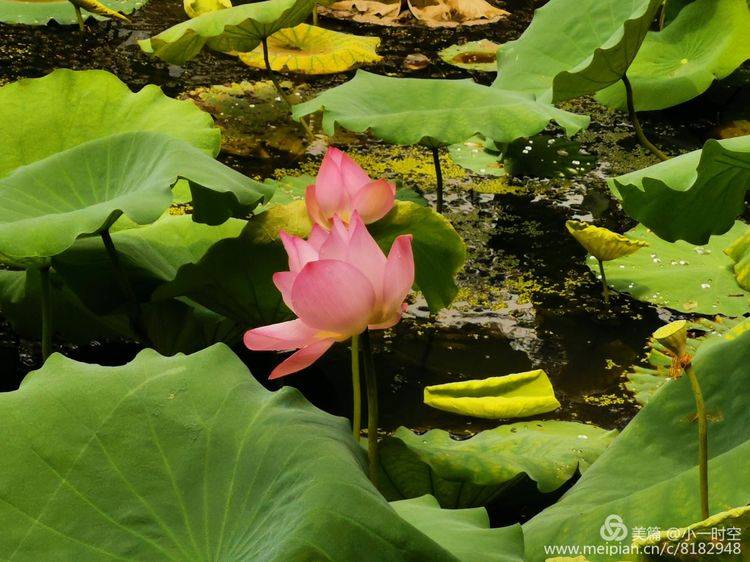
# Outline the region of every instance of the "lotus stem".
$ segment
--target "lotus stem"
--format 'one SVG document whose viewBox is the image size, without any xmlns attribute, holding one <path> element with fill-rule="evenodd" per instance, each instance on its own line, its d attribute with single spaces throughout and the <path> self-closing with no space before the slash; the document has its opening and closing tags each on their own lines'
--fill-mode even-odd
<svg viewBox="0 0 750 562">
<path fill-rule="evenodd" d="M 641 126 L 635 110 L 632 87 L 629 80 L 626 75 L 622 75 L 622 81 L 625 87 L 627 108 L 629 117 L 633 125 L 637 137 L 641 145 L 647 149 L 661 160 L 664 161 L 670 159 L 652 143 L 648 140 Z"/>
<path fill-rule="evenodd" d="M 127 306 L 127 314 L 133 331 L 145 342 L 149 341 L 146 331 L 143 327 L 141 321 L 141 313 L 139 304 L 134 290 L 126 273 L 121 265 L 120 260 L 109 230 L 104 230 L 100 235 L 102 239 L 108 255 L 116 281 L 120 289 L 126 298 Z"/>
<path fill-rule="evenodd" d="M 85 24 L 80 7 L 76 5 L 74 5 L 76 16 L 79 26 L 81 32 L 84 33 L 85 31 Z"/>
<path fill-rule="evenodd" d="M 698 447 L 699 451 L 699 475 L 700 497 L 701 512 L 702 520 L 708 519 L 709 515 L 708 482 L 708 439 L 707 416 L 702 391 L 694 369 L 687 367 L 686 372 L 689 379 L 697 408 L 698 433 L 699 439 Z"/>
<path fill-rule="evenodd" d="M 377 487 L 378 485 L 379 467 L 378 448 L 378 394 L 377 381 L 372 352 L 369 331 L 365 330 L 361 336 L 364 361 L 364 367 L 367 393 L 368 415 L 368 447 L 369 477 L 372 483 Z"/>
<path fill-rule="evenodd" d="M 42 337 L 41 341 L 42 347 L 42 355 L 43 361 L 46 361 L 52 352 L 52 335 L 53 331 L 52 324 L 52 306 L 50 280 L 50 267 L 46 266 L 39 269 L 40 281 L 41 314 L 42 316 Z"/>
<path fill-rule="evenodd" d="M 602 288 L 602 292 L 605 304 L 609 305 L 610 296 L 610 292 L 608 286 L 604 267 L 604 263 L 601 259 L 597 259 L 599 267 L 601 278 Z"/>
<path fill-rule="evenodd" d="M 658 23 L 658 28 L 660 31 L 664 29 L 666 15 L 666 11 L 668 6 L 668 0 L 664 0 L 663 4 L 662 4 L 659 16 Z"/>
<path fill-rule="evenodd" d="M 263 37 L 261 41 L 264 63 L 267 75 L 273 84 L 280 97 L 286 104 L 291 111 L 293 104 L 290 98 L 286 95 L 276 77 L 270 63 L 267 37 Z M 314 135 L 304 118 L 300 118 L 299 122 L 302 126 L 309 141 L 314 140 Z"/>
<path fill-rule="evenodd" d="M 318 10 L 317 12 L 318 4 L 314 3 L 312 11 L 312 25 L 314 26 L 318 26 Z"/>
<path fill-rule="evenodd" d="M 351 363 L 352 375 L 353 407 L 352 430 L 355 440 L 359 443 L 361 428 L 361 386 L 360 371 L 359 348 L 360 335 L 353 335 L 351 342 Z"/>
<path fill-rule="evenodd" d="M 437 198 L 436 202 L 437 212 L 442 214 L 443 210 L 443 179 L 440 161 L 439 149 L 436 147 L 431 147 L 436 175 Z"/>
</svg>

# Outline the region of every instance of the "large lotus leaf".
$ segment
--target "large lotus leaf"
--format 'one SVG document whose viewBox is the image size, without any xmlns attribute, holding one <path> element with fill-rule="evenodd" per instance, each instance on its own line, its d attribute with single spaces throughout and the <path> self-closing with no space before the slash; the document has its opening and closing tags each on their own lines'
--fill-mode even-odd
<svg viewBox="0 0 750 562">
<path fill-rule="evenodd" d="M 545 545 L 607 545 L 600 532 L 607 517 L 613 514 L 620 516 L 627 527 L 668 529 L 687 526 L 700 519 L 698 460 L 698 435 L 695 419 L 695 403 L 688 378 L 683 376 L 656 394 L 626 427 L 613 443 L 560 500 L 524 525 L 527 560 L 545 559 Z M 750 452 L 750 410 L 742 399 L 750 382 L 750 322 L 746 321 L 723 335 L 715 337 L 701 346 L 692 363 L 711 417 L 708 428 L 709 482 L 710 514 L 748 503 L 750 496 L 750 472 L 746 469 Z M 587 556 L 593 561 L 613 559 L 593 550 Z"/>
<path fill-rule="evenodd" d="M 287 388 L 271 394 L 256 381 L 237 357 L 221 344 L 192 355 L 167 358 L 147 349 L 125 366 L 109 368 L 78 363 L 55 353 L 41 370 L 28 375 L 18 391 L 0 395 L 5 434 L 1 448 L 0 557 L 44 561 L 52 551 L 61 560 L 137 559 L 142 560 L 404 560 L 455 560 L 452 556 L 399 517 L 371 485 L 364 474 L 362 455 L 345 421 L 314 408 L 295 390 Z"/>
<path fill-rule="evenodd" d="M 212 246 L 221 240 L 238 236 L 247 223 L 239 219 L 230 219 L 218 226 L 209 226 L 195 222 L 190 215 L 166 215 L 150 225 L 113 232 L 112 237 L 120 262 L 139 300 L 143 302 L 150 300 L 152 293 L 160 286 L 175 279 L 183 265 L 199 261 Z M 107 254 L 100 236 L 78 240 L 69 250 L 53 258 L 52 263 L 55 270 L 87 306 L 99 314 L 109 313 L 124 306 L 128 298 L 120 291 Z"/>
<path fill-rule="evenodd" d="M 174 100 L 165 96 L 157 86 L 150 85 L 135 93 L 114 75 L 100 70 L 77 71 L 59 69 L 42 78 L 25 79 L 0 87 L 0 128 L 3 132 L 0 148 L 0 178 L 17 168 L 88 141 L 119 133 L 138 131 L 153 131 L 167 134 L 187 142 L 211 155 L 218 154 L 220 146 L 220 130 L 214 127 L 212 117 L 190 102 Z"/>
<path fill-rule="evenodd" d="M 537 370 L 478 380 L 465 380 L 424 387 L 424 403 L 432 407 L 460 415 L 491 419 L 527 417 L 552 411 L 560 407 L 560 403 L 556 399 L 553 388 L 546 373 L 541 369 Z"/>
<path fill-rule="evenodd" d="M 252 326 L 262 325 L 287 319 L 291 316 L 272 280 L 273 273 L 288 269 L 288 259 L 278 238 L 280 229 L 297 236 L 307 236 L 312 228 L 302 200 L 285 205 L 277 205 L 253 218 L 239 237 L 220 241 L 211 248 L 198 263 L 186 265 L 174 281 L 157 290 L 154 298 L 171 298 L 184 295 L 223 315 Z M 448 221 L 432 210 L 417 203 L 406 201 L 397 201 L 394 209 L 385 217 L 376 223 L 369 225 L 370 232 L 384 251 L 388 251 L 397 236 L 409 233 L 413 234 L 413 247 L 416 269 L 416 285 L 423 293 L 431 309 L 435 312 L 449 305 L 457 293 L 454 277 L 465 261 L 465 245 Z"/>
<path fill-rule="evenodd" d="M 484 508 L 464 509 L 442 509 L 434 497 L 426 495 L 418 498 L 391 502 L 391 505 L 401 518 L 407 521 L 463 562 L 524 562 L 523 555 L 524 551 L 523 534 L 520 525 L 491 529 L 488 515 Z"/>
<path fill-rule="evenodd" d="M 505 44 L 498 54 L 498 76 L 493 85 L 499 88 L 533 94 L 542 101 L 556 102 L 592 93 L 621 80 L 634 58 L 663 0 L 552 0 L 536 11 L 532 22 L 519 39 Z"/>
<path fill-rule="evenodd" d="M 311 12 L 315 4 L 315 0 L 265 0 L 265 1 L 242 5 L 203 14 L 174 26 L 149 39 L 138 41 L 142 50 L 172 64 L 182 64 L 198 55 L 205 46 L 220 52 L 249 52 L 256 48 L 263 38 L 269 37 L 281 29 L 294 26 L 304 21 Z"/>
<path fill-rule="evenodd" d="M 534 481 L 539 491 L 550 492 L 559 488 L 579 471 L 587 469 L 609 444 L 617 433 L 582 423 L 557 421 L 535 421 L 514 423 L 483 431 L 468 439 L 462 440 L 455 439 L 446 431 L 435 429 L 423 434 L 416 434 L 402 427 L 384 441 L 381 450 L 381 490 L 390 499 L 417 497 L 428 493 L 436 496 L 444 508 L 469 507 L 485 505 L 513 487 L 524 475 Z"/>
<path fill-rule="evenodd" d="M 633 393 L 636 401 L 644 406 L 662 386 L 672 380 L 670 370 L 672 358 L 667 349 L 652 337 L 647 344 L 646 365 L 634 365 L 626 375 L 628 380 L 625 384 L 626 388 Z M 690 323 L 688 337 L 686 343 L 687 354 L 694 356 L 700 346 L 710 335 L 722 334 L 736 326 L 742 320 L 717 317 L 714 321 L 702 318 Z"/>
<path fill-rule="evenodd" d="M 745 194 L 750 187 L 750 135 L 717 141 L 712 139 L 705 143 L 703 149 L 690 152 L 661 163 L 608 180 L 610 189 L 621 200 L 624 211 L 652 230 L 660 237 L 668 241 L 685 240 L 694 244 L 705 244 L 710 236 L 727 232 L 744 210 Z"/>
<path fill-rule="evenodd" d="M 750 293 L 738 286 L 733 269 L 733 261 L 722 251 L 749 230 L 748 226 L 738 221 L 727 234 L 712 237 L 706 246 L 695 246 L 683 241 L 672 243 L 665 242 L 641 224 L 624 235 L 629 238 L 648 241 L 649 247 L 633 254 L 607 263 L 604 268 L 608 283 L 617 290 L 629 293 L 635 298 L 679 311 L 713 315 L 740 316 L 750 311 Z M 589 258 L 586 264 L 597 274 L 598 266 L 594 258 Z"/>
<path fill-rule="evenodd" d="M 632 86 L 636 110 L 658 110 L 685 102 L 704 92 L 716 80 L 726 77 L 750 57 L 750 8 L 745 0 L 696 0 L 682 9 L 675 20 L 659 32 L 649 32 L 627 74 Z M 621 83 L 613 85 L 597 94 L 597 100 L 611 107 L 625 108 L 626 103 L 624 87 Z"/>
<path fill-rule="evenodd" d="M 282 29 L 268 38 L 269 61 L 273 71 L 287 71 L 313 75 L 330 74 L 346 71 L 359 64 L 376 62 L 381 59 L 376 50 L 381 38 L 360 36 L 328 30 L 320 27 L 302 23 L 292 28 Z M 241 61 L 250 66 L 265 69 L 263 50 L 260 46 L 251 52 L 238 54 Z"/>
<path fill-rule="evenodd" d="M 293 117 L 297 119 L 323 109 L 323 128 L 327 134 L 333 135 L 336 124 L 356 132 L 369 131 L 375 136 L 393 144 L 408 145 L 420 143 L 432 146 L 442 146 L 463 142 L 478 133 L 499 143 L 507 143 L 517 138 L 531 136 L 543 130 L 550 121 L 556 121 L 570 136 L 588 125 L 588 118 L 558 109 L 548 104 L 535 101 L 528 95 L 480 85 L 469 79 L 459 80 L 400 78 L 382 76 L 359 70 L 352 80 L 324 92 L 313 100 L 293 106 Z"/>
<path fill-rule="evenodd" d="M 45 25 L 53 20 L 62 25 L 77 24 L 77 18 L 74 6 L 69 0 L 0 0 L 0 22 L 12 24 L 37 25 Z M 128 14 L 146 4 L 148 0 L 98 0 L 104 5 L 119 12 Z M 87 19 L 91 17 L 100 20 L 108 19 L 82 9 L 82 17 Z"/>
<path fill-rule="evenodd" d="M 193 197 L 194 220 L 213 225 L 223 223 L 229 216 L 246 214 L 264 198 L 270 197 L 270 187 L 252 180 L 214 160 L 211 156 L 184 142 L 159 133 L 140 132 L 120 134 L 89 142 L 18 169 L 9 176 L 0 180 L 0 253 L 14 258 L 41 258 L 54 256 L 68 249 L 81 235 L 96 234 L 108 228 L 123 214 L 136 223 L 147 224 L 156 220 L 172 203 L 172 187 L 179 177 L 188 179 Z"/>
</svg>

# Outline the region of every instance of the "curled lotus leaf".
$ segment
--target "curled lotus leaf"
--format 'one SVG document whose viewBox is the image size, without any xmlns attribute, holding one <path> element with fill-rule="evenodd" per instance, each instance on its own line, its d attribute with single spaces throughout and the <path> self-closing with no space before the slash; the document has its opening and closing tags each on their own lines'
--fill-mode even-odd
<svg viewBox="0 0 750 562">
<path fill-rule="evenodd" d="M 220 224 L 231 216 L 243 216 L 271 195 L 271 188 L 252 180 L 224 165 L 188 143 L 160 133 L 137 132 L 120 134 L 88 142 L 18 169 L 0 181 L 0 253 L 15 258 L 48 258 L 61 253 L 72 246 L 77 238 L 84 235 L 98 234 L 109 228 L 123 215 L 137 224 L 148 224 L 157 220 L 172 203 L 172 188 L 179 178 L 188 179 L 194 208 L 193 220 L 212 225 Z"/>
<path fill-rule="evenodd" d="M 519 524 L 501 528 L 490 528 L 490 521 L 486 510 L 482 507 L 470 509 L 443 509 L 435 498 L 429 495 L 406 500 L 393 501 L 390 504 L 399 516 L 451 553 L 460 562 L 524 562 L 523 553 L 523 533 Z"/>
<path fill-rule="evenodd" d="M 686 527 L 701 519 L 698 485 L 698 463 L 696 427 L 694 422 L 695 402 L 688 377 L 682 377 L 671 382 L 653 396 L 608 448 L 559 501 L 524 524 L 526 560 L 544 560 L 546 545 L 594 545 L 589 557 L 594 562 L 609 562 L 613 558 L 600 549 L 612 544 L 600 530 L 605 519 L 612 514 L 620 515 L 625 525 L 665 529 Z M 746 505 L 750 492 L 750 473 L 747 469 L 747 457 L 750 446 L 750 411 L 742 398 L 750 382 L 750 321 L 746 321 L 722 335 L 710 338 L 698 350 L 692 361 L 692 368 L 700 381 L 708 413 L 712 414 L 708 430 L 709 439 L 710 513 L 716 513 L 733 506 Z"/>
<path fill-rule="evenodd" d="M 527 417 L 552 411 L 560 407 L 549 378 L 543 369 L 478 380 L 468 380 L 429 386 L 424 388 L 424 403 L 432 407 L 457 414 L 489 419 L 497 419 Z"/>
<path fill-rule="evenodd" d="M 557 102 L 595 92 L 620 80 L 626 73 L 649 29 L 662 0 L 636 0 L 625 2 L 618 0 L 552 0 L 536 11 L 532 22 L 519 39 L 505 44 L 498 54 L 498 75 L 493 85 L 503 89 L 527 92 L 544 101 Z"/>
<path fill-rule="evenodd" d="M 0 0 L 0 22 L 12 24 L 35 25 L 46 25 L 53 20 L 62 25 L 69 25 L 76 24 L 77 20 L 74 3 L 69 0 Z M 131 13 L 146 4 L 149 0 L 99 0 L 95 3 L 99 3 L 108 9 L 127 14 Z M 92 7 L 92 12 L 86 9 L 86 2 L 81 2 L 82 16 L 85 20 L 91 17 L 100 20 L 107 19 L 114 16 L 96 13 L 92 1 L 88 0 Z"/>
<path fill-rule="evenodd" d="M 469 79 L 457 80 L 400 78 L 382 76 L 359 70 L 353 79 L 339 86 L 327 90 L 312 100 L 293 106 L 293 117 L 298 120 L 311 113 L 323 110 L 323 130 L 330 135 L 334 134 L 336 124 L 355 132 L 367 131 L 389 143 L 402 145 L 421 144 L 432 146 L 444 146 L 464 142 L 478 133 L 501 144 L 541 132 L 552 120 L 564 128 L 569 136 L 588 126 L 589 118 L 567 112 L 534 100 L 527 95 L 480 85 Z"/>
<path fill-rule="evenodd" d="M 627 256 L 649 245 L 646 241 L 626 237 L 604 228 L 577 221 L 566 221 L 566 228 L 575 239 L 587 250 L 589 254 L 602 261 L 610 261 Z"/>
<path fill-rule="evenodd" d="M 382 58 L 375 51 L 380 42 L 380 38 L 360 36 L 330 30 L 302 23 L 292 28 L 282 29 L 268 38 L 269 61 L 273 70 L 295 72 L 314 75 L 338 73 L 348 70 L 360 64 L 376 62 Z M 250 66 L 257 68 L 265 68 L 262 46 L 250 52 L 237 54 L 241 61 Z"/>
<path fill-rule="evenodd" d="M 400 24 L 399 19 L 402 4 L 401 0 L 387 0 L 383 1 L 373 0 L 340 0 L 329 4 L 328 6 L 321 6 L 320 11 L 325 14 L 337 18 L 372 24 L 396 26 Z"/>
<path fill-rule="evenodd" d="M 7 175 L 17 167 L 23 166 L 86 142 L 115 134 L 139 131 L 151 131 L 166 134 L 189 143 L 212 156 L 219 153 L 221 134 L 210 115 L 198 109 L 193 103 L 169 98 L 157 86 L 149 85 L 137 92 L 132 92 L 129 87 L 113 74 L 99 70 L 76 71 L 58 68 L 43 78 L 24 79 L 0 87 L 0 127 L 4 132 L 0 145 L 0 178 Z"/>
<path fill-rule="evenodd" d="M 191 19 L 207 13 L 223 9 L 231 8 L 232 6 L 231 0 L 183 0 L 183 6 L 186 13 Z"/>
<path fill-rule="evenodd" d="M 497 71 L 497 52 L 501 45 L 485 39 L 482 40 L 469 42 L 458 45 L 453 45 L 442 50 L 438 53 L 442 60 L 451 65 L 466 69 L 493 72 Z"/>
<path fill-rule="evenodd" d="M 381 452 L 381 489 L 388 499 L 410 498 L 428 494 L 433 494 L 444 508 L 456 508 L 480 506 L 513 495 L 525 478 L 535 483 L 534 489 L 545 494 L 558 489 L 580 472 L 587 470 L 615 438 L 617 432 L 578 422 L 556 421 L 530 421 L 513 423 L 482 431 L 467 439 L 456 439 L 447 431 L 434 429 L 420 435 L 402 426 L 383 441 Z"/>
<path fill-rule="evenodd" d="M 345 421 L 314 408 L 296 389 L 288 388 L 269 393 L 226 346 L 219 344 L 188 356 L 163 357 L 152 350 L 141 351 L 131 363 L 115 367 L 83 364 L 54 353 L 41 370 L 28 374 L 17 391 L 0 394 L 0 407 L 7 435 L 0 445 L 3 473 L 2 485 L 0 559 L 45 560 L 51 551 L 61 560 L 133 559 L 138 560 L 220 560 L 251 561 L 270 557 L 279 560 L 421 560 L 455 562 L 455 557 L 399 516 L 371 484 L 364 473 L 364 456 Z"/>
<path fill-rule="evenodd" d="M 737 282 L 745 291 L 750 291 L 750 231 L 749 231 L 732 243 L 724 252 L 734 263 L 733 267 Z"/>
<path fill-rule="evenodd" d="M 666 108 L 688 101 L 706 91 L 713 82 L 728 76 L 750 57 L 750 8 L 745 0 L 696 0 L 683 8 L 674 20 L 662 30 L 649 32 L 627 73 L 633 89 L 633 97 L 636 110 L 656 110 Z M 624 87 L 621 83 L 613 85 L 597 93 L 597 100 L 611 107 L 625 108 L 626 102 Z"/>
<path fill-rule="evenodd" d="M 733 317 L 742 316 L 750 310 L 750 293 L 738 285 L 733 269 L 733 261 L 722 251 L 729 245 L 748 231 L 748 225 L 738 221 L 727 234 L 712 237 L 707 245 L 696 246 L 683 241 L 670 243 L 661 239 L 642 224 L 624 234 L 627 238 L 648 241 L 649 249 L 610 262 L 606 269 L 608 284 L 619 291 L 629 293 L 635 298 L 678 311 L 713 315 L 720 314 Z M 586 261 L 591 270 L 598 273 L 598 265 L 593 257 Z"/>
<path fill-rule="evenodd" d="M 496 22 L 508 15 L 507 11 L 497 8 L 484 0 L 407 0 L 410 11 L 414 17 L 429 27 L 456 27 L 460 25 L 482 25 Z"/>
<path fill-rule="evenodd" d="M 722 140 L 708 140 L 700 150 L 690 152 L 652 166 L 608 180 L 612 193 L 620 199 L 625 212 L 667 241 L 685 240 L 693 244 L 706 244 L 711 236 L 725 233 L 731 229 L 736 218 L 743 213 L 745 206 L 745 195 L 750 186 L 750 135 Z"/>
<path fill-rule="evenodd" d="M 315 0 L 267 0 L 210 12 L 176 25 L 148 39 L 138 41 L 142 50 L 172 64 L 183 64 L 197 56 L 205 46 L 217 51 L 231 53 L 252 51 L 260 44 L 262 39 L 269 37 L 281 29 L 294 26 L 304 21 L 311 12 L 315 4 Z"/>
</svg>

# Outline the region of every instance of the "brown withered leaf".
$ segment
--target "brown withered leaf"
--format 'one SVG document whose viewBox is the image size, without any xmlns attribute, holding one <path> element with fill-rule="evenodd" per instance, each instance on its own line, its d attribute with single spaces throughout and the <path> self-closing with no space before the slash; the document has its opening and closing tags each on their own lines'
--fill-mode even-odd
<svg viewBox="0 0 750 562">
<path fill-rule="evenodd" d="M 408 0 L 410 10 L 415 17 L 430 27 L 452 27 L 460 25 L 478 25 L 496 22 L 508 15 L 507 11 L 495 7 L 484 0 Z"/>
</svg>

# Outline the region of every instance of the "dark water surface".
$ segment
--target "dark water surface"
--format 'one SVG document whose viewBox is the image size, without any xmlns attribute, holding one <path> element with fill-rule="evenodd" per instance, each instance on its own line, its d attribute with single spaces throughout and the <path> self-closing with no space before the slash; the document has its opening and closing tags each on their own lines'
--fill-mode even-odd
<svg viewBox="0 0 750 562">
<path fill-rule="evenodd" d="M 602 179 L 607 175 L 626 172 L 657 161 L 637 146 L 624 115 L 611 113 L 586 98 L 565 108 L 593 115 L 591 128 L 578 136 L 584 148 L 598 159 L 590 172 L 575 179 L 515 179 L 502 194 L 477 195 L 448 183 L 448 215 L 467 242 L 470 256 L 460 281 L 462 292 L 455 307 L 431 319 L 419 300 L 411 306 L 408 320 L 374 340 L 382 386 L 383 429 L 389 430 L 401 425 L 417 428 L 443 427 L 461 434 L 497 424 L 442 413 L 422 405 L 423 385 L 544 368 L 549 373 L 564 408 L 549 417 L 590 422 L 609 428 L 624 426 L 637 409 L 622 383 L 624 370 L 641 359 L 647 336 L 671 314 L 616 294 L 609 309 L 604 306 L 597 281 L 583 264 L 584 252 L 565 232 L 564 221 L 570 218 L 593 218 L 621 232 L 632 225 L 613 205 Z M 133 26 L 94 22 L 83 38 L 75 27 L 24 28 L 1 25 L 0 83 L 43 75 L 57 67 L 110 70 L 135 89 L 153 82 L 175 97 L 199 86 L 261 79 L 260 73 L 227 56 L 206 52 L 180 69 L 148 57 L 137 48 L 136 41 L 185 19 L 180 0 L 155 0 L 133 16 Z M 464 77 L 472 75 L 439 61 L 436 52 L 454 43 L 487 38 L 502 43 L 518 36 L 531 19 L 532 1 L 498 3 L 513 14 L 507 20 L 487 26 L 442 30 L 419 27 L 387 28 L 320 18 L 322 26 L 381 37 L 382 62 L 367 68 L 373 72 L 424 77 Z M 336 413 L 349 415 L 349 359 L 342 345 L 306 373 L 290 377 L 287 383 L 297 385 L 318 405 Z M 707 101 L 682 111 L 649 116 L 644 126 L 653 140 L 672 154 L 699 147 L 715 120 L 716 112 Z M 26 372 L 39 366 L 39 350 L 35 343 L 20 341 L 5 323 L 0 323 L 0 373 L 4 390 L 14 388 Z M 222 155 L 221 159 L 251 175 L 267 178 L 277 168 L 293 169 L 319 161 L 320 155 L 293 155 L 272 148 L 250 156 Z M 62 351 L 77 359 L 110 365 L 125 362 L 137 352 L 139 346 L 126 342 L 96 342 L 82 347 L 63 346 Z M 261 380 L 279 359 L 271 354 L 252 354 L 241 348 L 236 350 Z M 352 72 L 336 76 L 291 79 L 309 82 L 312 92 L 346 81 Z M 414 73 L 403 68 L 403 58 L 412 53 L 425 53 L 433 63 Z M 356 154 L 395 154 L 392 148 L 356 140 Z M 432 178 L 409 176 L 404 183 L 431 196 Z M 485 180 L 471 177 L 463 188 L 474 188 Z M 487 84 L 494 75 L 476 72 L 473 76 Z"/>
</svg>

